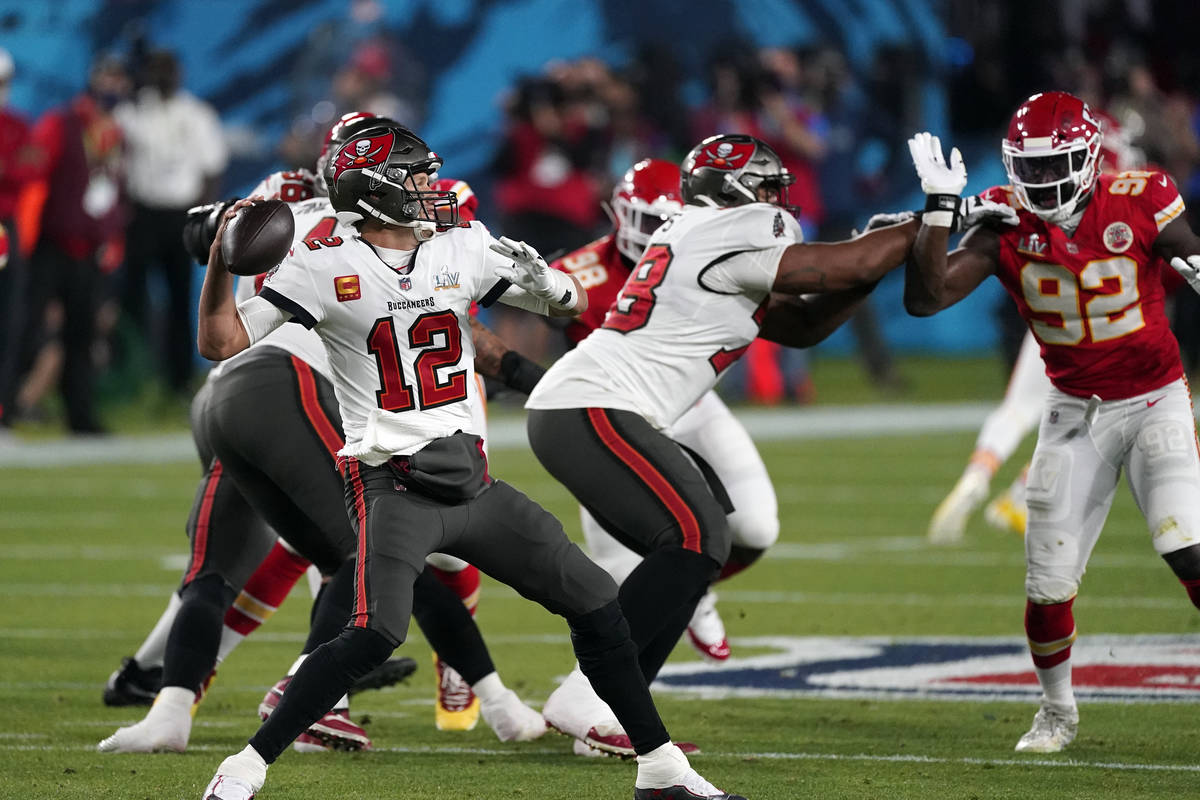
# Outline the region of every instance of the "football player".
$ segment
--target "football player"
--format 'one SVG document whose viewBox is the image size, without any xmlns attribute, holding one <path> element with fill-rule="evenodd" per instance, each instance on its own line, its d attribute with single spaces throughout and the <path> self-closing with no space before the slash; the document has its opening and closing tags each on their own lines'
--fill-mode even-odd
<svg viewBox="0 0 1200 800">
<path fill-rule="evenodd" d="M 589 293 L 589 310 L 571 321 L 565 331 L 574 344 L 603 324 L 606 313 L 644 251 L 654 231 L 684 206 L 680 192 L 680 171 L 677 164 L 659 159 L 647 159 L 634 165 L 613 190 L 610 208 L 614 226 L 609 234 L 553 262 L 550 266 L 571 272 Z M 663 433 L 698 455 L 711 466 L 729 496 L 734 510 L 728 515 L 732 538 L 731 553 L 719 577 L 730 577 L 756 561 L 779 537 L 778 503 L 766 468 L 747 432 L 713 390 L 708 392 Z M 687 639 L 703 658 L 716 663 L 728 659 L 730 650 L 713 591 L 702 597 L 687 627 Z M 604 530 L 585 507 L 580 508 L 582 527 L 590 556 L 613 575 L 620 584 L 642 558 Z"/>
<path fill-rule="evenodd" d="M 732 539 L 727 498 L 706 462 L 666 435 L 758 336 L 797 348 L 820 342 L 850 316 L 882 276 L 902 263 L 919 227 L 912 221 L 871 232 L 854 240 L 830 244 L 806 244 L 787 204 L 787 188 L 793 179 L 770 146 L 748 135 L 720 135 L 704 140 L 688 154 L 682 166 L 682 211 L 657 228 L 601 325 L 549 369 L 527 401 L 529 439 L 537 457 L 607 531 L 644 558 L 621 583 L 620 595 L 646 680 L 652 680 L 692 618 L 697 605 L 730 557 Z M 582 681 L 568 679 L 547 701 L 542 712 L 551 723 L 577 735 L 603 712 Z"/>
<path fill-rule="evenodd" d="M 967 519 L 987 498 L 991 480 L 1002 464 L 1008 460 L 1027 434 L 1036 428 L 1051 385 L 1041 358 L 1041 346 L 1030 331 L 1024 337 L 1001 404 L 989 414 L 981 428 L 967 465 L 955 486 L 935 510 L 927 532 L 928 539 L 934 544 L 952 544 L 962 539 Z M 986 505 L 985 520 L 994 527 L 1024 535 L 1027 521 L 1027 507 L 1025 501 L 1026 465 L 1012 484 Z M 1139 153 L 1130 146 L 1117 121 L 1109 115 L 1094 110 L 1101 127 L 1100 171 L 1115 173 L 1131 169 L 1138 164 Z M 1169 278 L 1177 280 L 1175 273 L 1171 272 Z"/>
<path fill-rule="evenodd" d="M 568 619 L 577 658 L 601 697 L 613 708 L 639 753 L 635 798 L 730 798 L 695 772 L 669 737 L 649 695 L 611 577 L 569 542 L 556 519 L 519 492 L 488 474 L 481 438 L 473 433 L 468 398 L 473 372 L 469 306 L 507 283 L 502 302 L 544 314 L 577 315 L 587 309 L 587 298 L 576 280 L 552 269 L 525 243 L 493 239 L 480 222 L 458 224 L 456 195 L 429 188 L 442 161 L 418 136 L 398 125 L 362 130 L 336 151 L 324 170 L 330 200 L 341 221 L 357 226 L 357 236 L 331 236 L 302 243 L 266 278 L 260 294 L 235 304 L 219 246 L 212 247 L 200 303 L 199 339 L 202 355 L 219 360 L 233 357 L 292 319 L 317 332 L 327 348 L 346 437 L 338 459 L 345 480 L 347 512 L 358 536 L 354 612 L 340 636 L 316 649 L 301 665 L 277 707 L 242 751 L 225 759 L 202 796 L 210 800 L 248 800 L 262 787 L 268 766 L 342 695 L 355 679 L 384 661 L 406 637 L 414 582 L 433 550 L 460 557 Z M 225 214 L 223 225 L 251 201 L 240 201 Z"/>
<path fill-rule="evenodd" d="M 195 672 L 202 677 L 214 662 L 213 619 L 197 619 L 196 585 L 213 572 L 212 601 L 242 585 L 263 587 L 240 595 L 226 614 L 226 628 L 215 656 L 218 664 L 256 624 L 275 610 L 260 598 L 272 597 L 276 606 L 309 564 L 301 555 L 288 550 L 274 550 L 247 584 L 245 578 L 274 536 L 256 511 L 290 534 L 297 526 L 313 538 L 345 543 L 346 557 L 353 554 L 356 541 L 347 521 L 333 458 L 342 445 L 342 427 L 327 374 L 330 370 L 323 345 L 315 334 L 298 326 L 286 326 L 263 340 L 243 356 L 217 365 L 194 405 L 194 427 L 207 470 L 193 514 L 193 558 L 179 595 L 184 600 L 168 607 L 170 637 L 164 647 L 163 691 L 144 721 L 121 730 L 99 744 L 105 753 L 185 748 L 192 717 L 182 713 L 184 698 L 200 696 L 202 687 L 187 695 Z M 474 623 L 454 593 L 426 570 L 418 579 L 414 613 L 432 645 L 453 654 L 449 657 L 471 680 L 455 677 L 470 690 L 477 682 L 486 696 L 473 704 L 502 740 L 531 740 L 545 731 L 544 720 L 502 685 Z M 255 190 L 290 201 L 302 242 L 338 233 L 335 214 L 326 199 L 314 196 L 312 176 L 301 171 L 272 174 Z M 298 750 L 359 749 L 370 746 L 364 731 L 348 719 L 348 698 L 344 697 L 295 742 Z M 259 705 L 260 716 L 269 716 L 306 653 L 338 633 L 350 611 L 348 588 L 345 603 L 320 627 L 315 626 L 302 655 Z M 331 142 L 339 145 L 357 129 L 380 121 L 352 114 L 331 130 Z M 298 460 L 296 451 L 281 453 L 273 441 L 315 444 L 324 457 Z M 239 281 L 238 294 L 243 299 L 253 296 L 263 277 Z M 231 457 L 212 458 L 209 438 L 223 442 Z M 481 352 L 495 351 L 498 340 L 483 329 Z M 272 425 L 264 425 L 254 407 L 271 407 Z M 245 429 L 228 421 L 240 407 L 245 409 Z M 199 604 L 207 618 L 229 605 Z M 227 422 L 220 431 L 210 432 L 218 415 Z M 387 679 L 363 677 L 381 686 Z M 225 378 L 236 369 L 241 379 Z"/>
<path fill-rule="evenodd" d="M 1063 750 L 1077 734 L 1078 712 L 1071 682 L 1070 653 L 1077 634 L 1072 607 L 1085 567 L 1111 506 L 1122 469 L 1148 525 L 1153 546 L 1184 585 L 1193 603 L 1200 605 L 1200 460 L 1190 399 L 1176 343 L 1164 315 L 1160 259 L 1166 260 L 1200 292 L 1200 241 L 1183 218 L 1184 202 L 1169 176 L 1153 169 L 1109 175 L 1099 174 L 1100 124 L 1086 104 L 1065 92 L 1045 92 L 1032 96 L 1015 111 L 1001 149 L 1011 186 L 991 188 L 984 196 L 1018 210 L 1015 225 L 975 227 L 949 255 L 946 242 L 956 199 L 966 183 L 966 172 L 957 149 L 946 164 L 937 138 L 921 132 L 908 143 L 928 204 L 906 274 L 905 304 L 911 314 L 927 316 L 958 301 L 990 275 L 997 275 L 1038 340 L 1052 387 L 1045 403 L 1027 485 L 1026 592 L 1025 628 L 1043 697 L 1031 727 L 1018 741 L 1016 751 L 1045 753 Z"/>
</svg>

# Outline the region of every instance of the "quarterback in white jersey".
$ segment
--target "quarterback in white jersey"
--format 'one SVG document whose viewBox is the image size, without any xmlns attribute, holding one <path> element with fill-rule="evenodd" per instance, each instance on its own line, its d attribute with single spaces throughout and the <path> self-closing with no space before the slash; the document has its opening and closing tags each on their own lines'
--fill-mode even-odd
<svg viewBox="0 0 1200 800">
<path fill-rule="evenodd" d="M 529 439 L 537 457 L 605 529 L 644 558 L 621 585 L 620 595 L 646 679 L 653 679 L 690 620 L 695 607 L 728 558 L 731 544 L 727 499 L 713 483 L 709 466 L 662 433 L 691 408 L 759 335 L 794 347 L 815 344 L 846 320 L 884 274 L 902 263 L 919 227 L 913 221 L 877 231 L 846 243 L 806 245 L 786 203 L 787 187 L 793 180 L 771 148 L 751 136 L 729 135 L 709 138 L 692 150 L 681 167 L 684 209 L 657 229 L 602 324 L 550 369 L 527 401 Z M 581 695 L 575 681 L 553 694 L 542 711 L 551 723 L 563 705 L 605 711 Z"/>
<path fill-rule="evenodd" d="M 651 699 L 610 577 L 571 544 L 554 518 L 522 494 L 488 474 L 480 437 L 468 433 L 471 418 L 466 397 L 473 374 L 469 308 L 505 279 L 510 285 L 501 300 L 536 312 L 572 315 L 585 311 L 588 300 L 575 279 L 553 270 L 526 244 L 493 239 L 479 222 L 458 225 L 455 194 L 428 190 L 441 160 L 418 136 L 396 125 L 365 129 L 337 150 L 323 171 L 333 208 L 359 231 L 353 238 L 337 236 L 303 242 L 267 277 L 258 295 L 235 306 L 228 292 L 229 278 L 216 245 L 212 250 L 201 298 L 199 339 L 202 355 L 227 359 L 291 319 L 315 330 L 326 345 L 346 437 L 340 453 L 348 515 L 358 534 L 354 611 L 341 635 L 318 648 L 303 662 L 279 703 L 243 751 L 224 760 L 205 792 L 205 800 L 249 800 L 265 782 L 266 767 L 362 673 L 385 660 L 407 635 L 414 583 L 429 553 L 438 550 L 462 557 L 568 620 L 579 665 L 619 719 L 640 763 L 634 797 L 734 799 L 699 776 L 672 742 Z"/>
</svg>

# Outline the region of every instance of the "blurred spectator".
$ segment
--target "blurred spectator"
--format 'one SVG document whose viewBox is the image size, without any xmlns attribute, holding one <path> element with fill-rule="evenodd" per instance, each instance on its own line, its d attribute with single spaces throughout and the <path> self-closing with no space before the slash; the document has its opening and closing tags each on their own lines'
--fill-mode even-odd
<svg viewBox="0 0 1200 800">
<path fill-rule="evenodd" d="M 46 379 L 54 360 L 37 359 L 46 336 L 52 334 L 55 320 L 62 343 L 61 385 L 70 429 L 77 433 L 103 433 L 95 412 L 93 391 L 94 373 L 92 350 L 101 275 L 119 266 L 125 217 L 121 186 L 123 160 L 122 135 L 111 111 L 129 92 L 129 81 L 122 62 L 102 57 L 92 66 L 86 91 L 64 106 L 47 112 L 36 124 L 31 137 L 38 156 L 35 179 L 22 191 L 18 215 L 34 222 L 21 228 L 36 245 L 32 257 L 28 326 L 20 349 L 25 365 L 31 368 L 33 384 Z"/>
<path fill-rule="evenodd" d="M 20 346 L 27 324 L 29 271 L 16 222 L 16 212 L 20 193 L 29 180 L 36 176 L 37 152 L 31 145 L 29 125 L 24 118 L 7 107 L 10 86 L 15 70 L 14 63 L 9 53 L 0 47 L 0 425 L 8 424 L 13 409 L 20 364 Z"/>
<path fill-rule="evenodd" d="M 188 207 L 215 199 L 218 181 L 226 165 L 227 153 L 219 120 L 212 107 L 180 88 L 180 69 L 174 54 L 161 49 L 148 54 L 144 68 L 144 84 L 133 100 L 116 108 L 116 115 L 128 143 L 128 191 L 134 205 L 129 232 L 122 308 L 147 342 L 165 341 L 165 370 L 169 389 L 179 397 L 189 394 L 195 348 L 192 320 L 193 308 L 192 294 L 193 266 L 182 246 L 182 231 Z M 154 335 L 146 280 L 153 270 L 161 270 L 168 292 L 164 338 Z"/>
</svg>

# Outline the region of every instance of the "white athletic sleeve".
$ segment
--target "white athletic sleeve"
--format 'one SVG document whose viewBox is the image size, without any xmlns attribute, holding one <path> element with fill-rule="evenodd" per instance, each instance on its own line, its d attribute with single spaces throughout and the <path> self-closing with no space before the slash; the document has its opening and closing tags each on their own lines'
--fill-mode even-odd
<svg viewBox="0 0 1200 800">
<path fill-rule="evenodd" d="M 311 329 L 325 317 L 325 310 L 321 295 L 314 282 L 312 271 L 306 263 L 301 255 L 295 254 L 289 256 L 275 268 L 268 272 L 258 295 L 288 314 L 307 328 Z"/>
<path fill-rule="evenodd" d="M 262 297 L 253 296 L 237 304 L 237 312 L 248 335 L 251 345 L 255 344 L 279 327 L 291 319 L 291 315 Z"/>
</svg>

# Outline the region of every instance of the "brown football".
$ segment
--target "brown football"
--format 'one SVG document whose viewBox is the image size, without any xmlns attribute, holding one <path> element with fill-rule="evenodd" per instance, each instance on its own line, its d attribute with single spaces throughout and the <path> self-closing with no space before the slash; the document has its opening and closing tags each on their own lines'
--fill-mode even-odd
<svg viewBox="0 0 1200 800">
<path fill-rule="evenodd" d="M 244 276 L 253 276 L 270 270 L 286 257 L 293 242 L 295 230 L 294 219 L 288 204 L 278 199 L 257 201 L 254 205 L 242 208 L 226 227 L 221 242 L 222 257 L 231 273 Z"/>
</svg>

